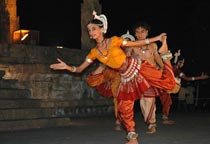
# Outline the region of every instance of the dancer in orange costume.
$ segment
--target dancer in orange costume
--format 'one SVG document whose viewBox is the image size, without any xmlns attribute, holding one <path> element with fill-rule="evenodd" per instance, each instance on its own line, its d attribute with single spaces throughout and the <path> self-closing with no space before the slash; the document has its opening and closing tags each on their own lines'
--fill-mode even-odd
<svg viewBox="0 0 210 144">
<path fill-rule="evenodd" d="M 103 96 L 108 97 L 113 96 L 114 107 L 116 122 L 115 120 L 115 125 L 114 129 L 117 131 L 119 131 L 121 130 L 121 126 L 120 122 L 118 118 L 118 109 L 117 94 L 120 81 L 120 76 L 119 72 L 106 66 L 102 64 L 100 64 L 98 68 L 89 74 L 87 78 L 87 82 L 91 87 L 95 87 L 99 93 Z M 121 37 L 126 40 L 129 40 L 134 41 L 135 39 L 135 37 L 130 34 L 128 30 L 127 33 L 122 35 Z M 130 48 L 124 49 L 123 49 L 125 52 L 127 56 L 131 56 L 132 50 L 134 49 Z"/>
<path fill-rule="evenodd" d="M 133 108 L 135 100 L 141 98 L 141 94 L 151 86 L 151 85 L 162 89 L 168 90 L 172 90 L 175 86 L 176 83 L 173 74 L 171 65 L 169 61 L 165 61 L 164 69 L 163 71 L 155 71 L 150 68 L 142 66 L 140 60 L 135 59 L 131 57 L 127 57 L 125 53 L 122 49 L 122 47 L 126 48 L 133 47 L 137 47 L 151 43 L 157 41 L 162 41 L 162 47 L 158 50 L 161 54 L 165 55 L 165 60 L 167 60 L 168 56 L 167 51 L 166 35 L 167 34 L 163 33 L 158 36 L 152 38 L 144 39 L 146 40 L 130 41 L 124 40 L 123 38 L 115 36 L 109 38 L 105 38 L 104 34 L 107 32 L 107 20 L 105 15 L 98 15 L 94 11 L 94 19 L 90 21 L 87 27 L 90 37 L 96 41 L 96 47 L 92 48 L 90 52 L 87 56 L 85 61 L 81 65 L 77 66 L 70 66 L 58 58 L 58 63 L 52 64 L 49 67 L 55 70 L 68 70 L 72 72 L 80 73 L 86 68 L 93 63 L 94 60 L 98 60 L 105 65 L 115 70 L 119 71 L 121 80 L 119 85 L 118 94 L 118 116 L 121 123 L 124 127 L 126 131 L 127 135 L 128 142 L 125 144 L 139 144 L 137 139 L 138 135 L 135 130 L 134 113 Z M 147 73 L 152 70 L 152 75 Z"/>
<path fill-rule="evenodd" d="M 115 120 L 115 125 L 114 129 L 118 131 L 122 130 L 121 129 L 121 125 L 119 120 L 118 119 L 118 108 L 117 95 L 117 91 L 119 86 L 120 80 L 120 76 L 119 72 L 113 69 L 109 68 L 102 64 L 100 64 L 100 66 L 94 71 L 89 74 L 87 78 L 87 82 L 91 87 L 95 87 L 99 93 L 100 94 L 103 96 L 108 97 L 113 97 L 114 109 L 116 121 Z"/>
</svg>

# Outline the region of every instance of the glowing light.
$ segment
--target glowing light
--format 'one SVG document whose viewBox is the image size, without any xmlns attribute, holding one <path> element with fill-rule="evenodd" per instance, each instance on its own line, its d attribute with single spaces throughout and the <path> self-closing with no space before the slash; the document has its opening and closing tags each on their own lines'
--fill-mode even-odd
<svg viewBox="0 0 210 144">
<path fill-rule="evenodd" d="M 58 46 L 56 47 L 62 49 L 64 47 L 62 46 Z"/>
<path fill-rule="evenodd" d="M 29 34 L 28 33 L 24 35 L 21 39 L 21 41 L 23 41 L 27 38 Z"/>
</svg>

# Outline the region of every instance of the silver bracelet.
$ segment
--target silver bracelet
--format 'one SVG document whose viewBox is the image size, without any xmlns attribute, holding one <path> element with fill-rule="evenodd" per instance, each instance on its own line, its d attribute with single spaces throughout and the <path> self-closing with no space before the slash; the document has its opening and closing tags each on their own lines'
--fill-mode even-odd
<svg viewBox="0 0 210 144">
<path fill-rule="evenodd" d="M 123 40 L 122 45 L 123 46 L 127 44 L 127 40 Z"/>
<path fill-rule="evenodd" d="M 77 68 L 74 66 L 72 66 L 72 71 L 70 72 L 76 72 Z"/>
<path fill-rule="evenodd" d="M 150 44 L 148 37 L 147 39 L 146 37 L 145 42 L 146 44 Z"/>
</svg>

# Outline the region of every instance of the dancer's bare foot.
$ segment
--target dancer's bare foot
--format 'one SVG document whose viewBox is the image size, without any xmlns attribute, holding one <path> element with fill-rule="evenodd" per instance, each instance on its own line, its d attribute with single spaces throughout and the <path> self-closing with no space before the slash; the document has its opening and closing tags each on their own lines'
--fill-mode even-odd
<svg viewBox="0 0 210 144">
<path fill-rule="evenodd" d="M 152 134 L 156 133 L 156 129 L 157 125 L 156 123 L 153 123 L 149 124 L 146 134 L 147 133 L 148 134 Z"/>
<path fill-rule="evenodd" d="M 150 128 L 149 127 L 146 133 L 149 134 L 155 134 L 156 132 L 156 127 L 154 126 Z"/>
<path fill-rule="evenodd" d="M 125 144 L 138 144 L 138 140 L 136 139 L 131 139 Z"/>
<path fill-rule="evenodd" d="M 161 54 L 164 54 L 168 52 L 168 47 L 167 43 L 166 39 L 167 41 L 167 36 L 163 36 L 162 39 L 162 45 L 159 50 L 160 55 Z"/>
</svg>

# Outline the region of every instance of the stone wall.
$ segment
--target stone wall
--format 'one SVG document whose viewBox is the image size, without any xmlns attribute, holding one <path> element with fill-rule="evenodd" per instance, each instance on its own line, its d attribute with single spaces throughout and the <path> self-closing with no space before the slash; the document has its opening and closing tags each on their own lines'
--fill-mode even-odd
<svg viewBox="0 0 210 144">
<path fill-rule="evenodd" d="M 57 100 L 80 101 L 77 106 L 87 106 L 89 105 L 98 107 L 97 101 L 100 101 L 100 105 L 109 105 L 111 108 L 113 105 L 111 98 L 106 98 L 102 96 L 97 93 L 94 88 L 89 87 L 86 82 L 86 77 L 88 73 L 94 69 L 97 65 L 97 63 L 92 65 L 86 70 L 82 74 L 71 73 L 67 71 L 55 71 L 50 69 L 49 65 L 56 62 L 56 58 L 58 57 L 65 61 L 66 63 L 74 65 L 79 65 L 85 58 L 87 54 L 87 51 L 75 49 L 67 49 L 69 48 L 58 49 L 54 47 L 46 47 L 30 45 L 21 45 L 16 44 L 10 45 L 7 51 L 8 55 L 4 56 L 1 52 L 0 63 L 0 71 L 3 71 L 2 79 L 5 81 L 8 80 L 12 80 L 16 81 L 8 85 L 4 82 L 1 83 L 1 87 L 12 89 L 24 89 L 30 91 L 29 99 L 53 100 Z"/>
</svg>

